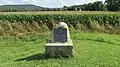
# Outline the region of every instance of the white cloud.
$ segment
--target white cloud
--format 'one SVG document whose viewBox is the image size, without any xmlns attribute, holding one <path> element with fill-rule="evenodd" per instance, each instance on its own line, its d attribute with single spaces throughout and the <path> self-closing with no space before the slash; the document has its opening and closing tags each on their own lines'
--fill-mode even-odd
<svg viewBox="0 0 120 67">
<path fill-rule="evenodd" d="M 15 0 L 4 0 L 0 2 L 0 5 L 11 5 L 18 4 L 22 4 L 18 2 L 15 2 Z"/>
<path fill-rule="evenodd" d="M 31 1 L 35 1 L 37 0 L 33 0 Z"/>
<path fill-rule="evenodd" d="M 9 5 L 20 4 L 25 4 L 20 2 L 22 1 L 19 0 L 0 0 L 0 5 Z"/>
<path fill-rule="evenodd" d="M 103 1 L 104 2 L 106 0 L 87 0 L 87 3 L 91 3 L 90 2 L 92 3 L 96 1 Z"/>
<path fill-rule="evenodd" d="M 0 4 L 0 5 L 4 5 L 5 4 Z"/>
<path fill-rule="evenodd" d="M 3 0 L 4 4 L 14 4 L 16 2 L 9 0 Z"/>
</svg>

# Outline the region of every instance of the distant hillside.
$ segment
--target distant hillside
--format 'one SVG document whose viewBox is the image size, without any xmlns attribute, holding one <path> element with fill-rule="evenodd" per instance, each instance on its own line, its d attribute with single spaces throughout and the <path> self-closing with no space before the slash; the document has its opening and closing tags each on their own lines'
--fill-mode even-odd
<svg viewBox="0 0 120 67">
<path fill-rule="evenodd" d="M 11 12 L 9 11 L 13 12 L 24 11 L 38 11 L 42 9 L 43 7 L 38 6 L 29 4 L 26 4 L 22 5 L 4 5 L 0 6 L 0 11 L 7 12 Z"/>
</svg>

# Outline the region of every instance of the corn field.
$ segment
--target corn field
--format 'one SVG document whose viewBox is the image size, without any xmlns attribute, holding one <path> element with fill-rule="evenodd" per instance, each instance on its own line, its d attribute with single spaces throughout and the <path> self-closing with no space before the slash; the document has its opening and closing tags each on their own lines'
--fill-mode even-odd
<svg viewBox="0 0 120 67">
<path fill-rule="evenodd" d="M 120 14 L 118 13 L 109 14 L 105 13 L 97 14 L 82 14 L 74 13 L 64 14 L 66 13 L 61 14 L 59 13 L 49 14 L 45 13 L 47 14 L 0 14 L 0 33 L 1 35 L 6 34 L 11 35 L 12 33 L 12 35 L 16 33 L 16 34 L 21 33 L 25 33 L 32 32 L 32 33 L 48 31 L 53 29 L 54 25 L 60 22 L 66 22 L 70 28 L 73 28 L 78 30 L 82 30 L 95 31 L 109 33 L 119 33 L 120 25 Z"/>
</svg>

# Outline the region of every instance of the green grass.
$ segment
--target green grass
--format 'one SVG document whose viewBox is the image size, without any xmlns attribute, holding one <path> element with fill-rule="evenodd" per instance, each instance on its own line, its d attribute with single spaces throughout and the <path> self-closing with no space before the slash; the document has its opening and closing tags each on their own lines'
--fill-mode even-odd
<svg viewBox="0 0 120 67">
<path fill-rule="evenodd" d="M 50 32 L 49 34 L 47 33 L 36 35 L 30 35 L 18 37 L 12 36 L 0 36 L 0 67 L 119 67 L 120 65 L 120 35 L 112 34 L 95 33 L 81 32 L 71 32 L 71 37 L 73 41 L 74 45 L 73 55 L 75 56 L 68 58 L 46 58 L 43 56 L 45 49 L 45 47 L 46 39 L 50 39 Z"/>
</svg>

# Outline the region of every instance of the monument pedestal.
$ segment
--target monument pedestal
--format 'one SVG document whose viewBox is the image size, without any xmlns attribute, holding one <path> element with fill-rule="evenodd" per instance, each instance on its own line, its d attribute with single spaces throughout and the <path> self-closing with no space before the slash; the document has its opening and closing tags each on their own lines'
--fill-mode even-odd
<svg viewBox="0 0 120 67">
<path fill-rule="evenodd" d="M 46 46 L 46 54 L 50 56 L 50 57 L 61 56 L 65 57 L 68 56 L 72 56 L 72 52 L 73 46 L 72 41 L 68 43 L 47 43 Z"/>
</svg>

